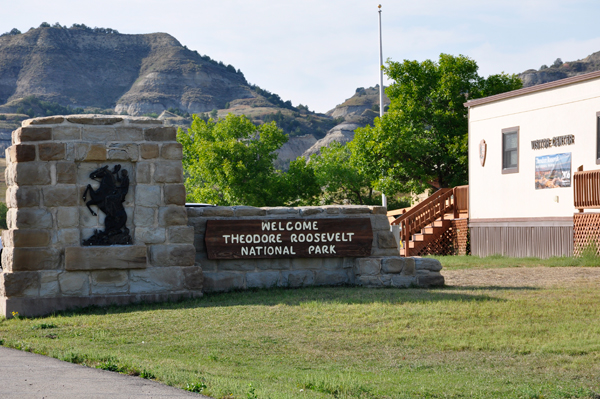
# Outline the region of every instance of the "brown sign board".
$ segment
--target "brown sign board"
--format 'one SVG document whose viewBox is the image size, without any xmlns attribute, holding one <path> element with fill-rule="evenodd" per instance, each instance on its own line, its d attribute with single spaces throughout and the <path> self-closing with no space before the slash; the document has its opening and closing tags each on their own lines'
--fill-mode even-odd
<svg viewBox="0 0 600 399">
<path fill-rule="evenodd" d="M 209 259 L 247 259 L 270 258 L 339 257 L 365 257 L 371 254 L 373 235 L 370 219 L 366 218 L 329 218 L 325 219 L 264 219 L 208 220 L 206 228 L 205 242 Z"/>
</svg>

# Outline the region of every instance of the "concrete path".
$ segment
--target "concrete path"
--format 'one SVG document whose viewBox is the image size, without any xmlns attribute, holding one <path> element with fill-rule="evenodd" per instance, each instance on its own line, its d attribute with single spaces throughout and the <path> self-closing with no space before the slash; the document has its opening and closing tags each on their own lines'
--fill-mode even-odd
<svg viewBox="0 0 600 399">
<path fill-rule="evenodd" d="M 78 365 L 31 353 L 0 347 L 0 399 L 88 399 L 165 398 L 208 398 L 208 397 L 167 386 L 156 382 L 134 377 Z"/>
</svg>

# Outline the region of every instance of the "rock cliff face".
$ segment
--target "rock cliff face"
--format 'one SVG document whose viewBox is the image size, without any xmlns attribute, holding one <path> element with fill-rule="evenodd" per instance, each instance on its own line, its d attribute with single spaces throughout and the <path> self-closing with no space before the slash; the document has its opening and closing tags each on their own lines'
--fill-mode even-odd
<svg viewBox="0 0 600 399">
<path fill-rule="evenodd" d="M 338 125 L 331 129 L 324 138 L 319 140 L 301 155 L 308 159 L 312 154 L 319 154 L 322 147 L 328 147 L 333 141 L 338 142 L 344 144 L 348 142 L 353 140 L 354 136 L 354 131 L 359 127 L 361 127 L 361 125 L 353 123 L 348 123 L 344 122 L 344 123 Z"/>
<path fill-rule="evenodd" d="M 289 169 L 289 163 L 294 160 L 317 142 L 316 138 L 312 135 L 304 135 L 302 136 L 290 137 L 287 143 L 286 143 L 277 151 L 278 157 L 275 163 L 275 167 L 285 170 Z"/>
<path fill-rule="evenodd" d="M 581 60 L 564 62 L 565 63 L 555 62 L 555 64 L 549 67 L 543 67 L 539 70 L 531 69 L 525 71 L 519 75 L 523 83 L 523 87 L 527 87 L 536 85 L 583 74 L 595 71 L 600 70 L 600 52 L 596 52 Z"/>
<path fill-rule="evenodd" d="M 205 112 L 217 108 L 224 108 L 227 102 L 240 98 L 250 98 L 254 96 L 243 75 L 230 66 L 226 67 L 185 48 L 173 37 L 165 33 L 138 35 L 126 35 L 115 33 L 99 33 L 84 29 L 49 27 L 41 27 L 22 34 L 0 36 L 0 105 L 5 104 L 4 111 L 10 111 L 11 102 L 30 96 L 65 106 L 80 107 L 114 108 L 115 112 L 136 115 L 152 112 L 160 113 L 171 106 L 189 112 Z"/>
</svg>

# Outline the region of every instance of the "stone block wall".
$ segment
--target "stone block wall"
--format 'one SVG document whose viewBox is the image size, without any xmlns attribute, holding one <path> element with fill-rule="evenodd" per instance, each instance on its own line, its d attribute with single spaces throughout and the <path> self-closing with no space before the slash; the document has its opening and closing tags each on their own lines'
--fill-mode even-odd
<svg viewBox="0 0 600 399">
<path fill-rule="evenodd" d="M 38 315 L 57 310 L 92 305 L 175 299 L 202 295 L 202 270 L 195 265 L 194 230 L 188 225 L 182 169 L 182 147 L 176 140 L 176 128 L 162 126 L 162 120 L 113 116 L 75 115 L 31 119 L 23 122 L 22 127 L 13 132 L 12 145 L 6 150 L 7 218 L 8 230 L 3 233 L 2 269 L 0 275 L 0 314 L 10 315 L 14 311 L 22 315 Z M 81 196 L 89 183 L 97 190 L 99 184 L 88 177 L 91 172 L 107 164 L 111 169 L 118 164 L 129 173 L 130 185 L 124 204 L 127 215 L 127 226 L 133 239 L 132 246 L 82 246 L 82 241 L 93 235 L 96 229 L 104 230 L 104 214 L 92 206 L 99 216 L 92 216 Z"/>
<path fill-rule="evenodd" d="M 317 285 L 334 285 L 353 284 L 371 287 L 381 287 L 438 286 L 444 284 L 443 276 L 439 273 L 441 266 L 438 261 L 433 259 L 407 258 L 400 257 L 397 243 L 391 231 L 385 208 L 376 206 L 333 206 L 288 208 L 284 207 L 262 208 L 237 206 L 235 207 L 217 207 L 187 208 L 189 225 L 194 228 L 194 245 L 196 249 L 195 264 L 202 268 L 204 277 L 204 291 L 209 292 L 256 288 L 285 287 L 299 287 Z M 337 218 L 342 224 L 345 218 L 370 218 L 373 234 L 371 256 L 364 258 L 340 258 L 342 257 L 215 260 L 208 259 L 204 240 L 207 221 L 213 219 L 271 219 L 294 218 L 314 219 Z"/>
</svg>

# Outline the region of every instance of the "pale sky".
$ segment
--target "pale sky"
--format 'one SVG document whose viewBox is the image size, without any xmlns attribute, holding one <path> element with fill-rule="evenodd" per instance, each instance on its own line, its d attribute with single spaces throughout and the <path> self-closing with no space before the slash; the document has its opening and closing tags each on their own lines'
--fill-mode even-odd
<svg viewBox="0 0 600 399">
<path fill-rule="evenodd" d="M 600 50 L 600 2 L 596 0 L 453 0 L 394 0 L 299 0 L 295 1 L 235 0 L 96 0 L 0 0 L 0 34 L 16 28 L 24 32 L 45 22 L 70 26 L 74 23 L 117 29 L 120 33 L 135 34 L 161 32 L 169 33 L 189 48 L 242 70 L 248 81 L 277 94 L 296 105 L 301 103 L 318 112 L 326 112 L 354 94 L 355 88 L 373 86 L 378 83 L 379 47 L 377 5 L 382 3 L 383 39 L 383 57 L 394 61 L 438 59 L 440 53 L 469 56 L 478 63 L 480 75 L 486 76 L 500 72 L 517 73 L 546 64 L 550 65 L 559 56 L 564 62 L 579 59 Z"/>
</svg>

